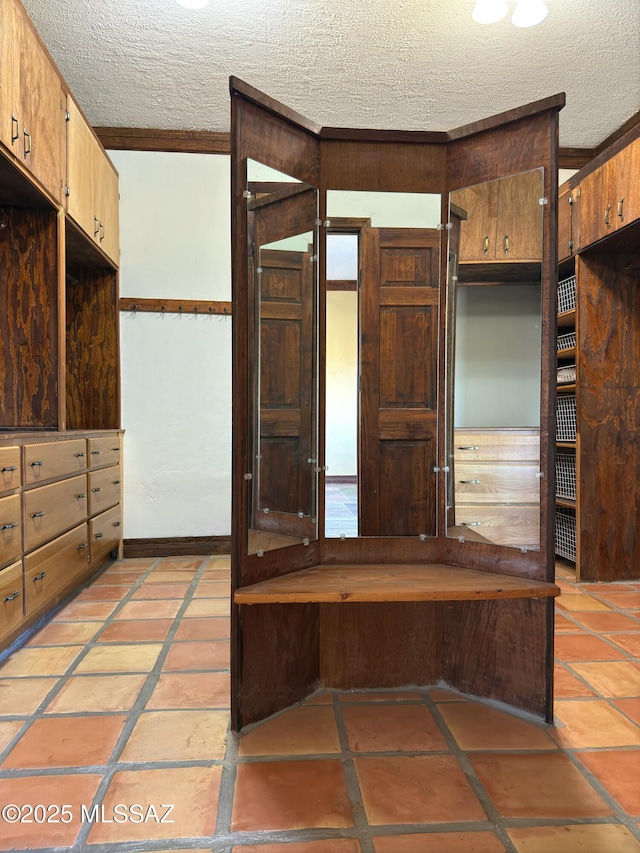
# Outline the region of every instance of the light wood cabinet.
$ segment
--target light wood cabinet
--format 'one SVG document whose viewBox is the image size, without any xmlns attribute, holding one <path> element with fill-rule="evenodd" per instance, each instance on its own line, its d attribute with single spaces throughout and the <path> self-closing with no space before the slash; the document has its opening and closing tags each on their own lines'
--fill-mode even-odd
<svg viewBox="0 0 640 853">
<path fill-rule="evenodd" d="M 23 569 L 21 560 L 0 571 L 0 644 L 15 631 L 18 629 L 24 618 Z"/>
<path fill-rule="evenodd" d="M 534 170 L 456 191 L 456 205 L 465 210 L 467 217 L 461 224 L 460 247 L 460 261 L 477 263 L 497 261 L 511 262 L 540 260 L 542 252 L 542 216 L 540 212 L 540 195 L 541 179 L 539 170 Z"/>
<path fill-rule="evenodd" d="M 92 516 L 120 502 L 121 498 L 121 479 L 119 466 L 114 466 L 90 472 L 88 477 L 89 485 L 89 514 Z"/>
<path fill-rule="evenodd" d="M 84 522 L 25 557 L 25 571 L 24 575 L 26 607 L 26 617 L 38 613 L 55 601 L 58 594 L 70 586 L 74 580 L 87 572 L 90 555 L 88 539 L 88 525 Z"/>
<path fill-rule="evenodd" d="M 89 539 L 91 551 L 91 557 L 92 561 L 96 560 L 102 555 L 109 552 L 118 546 L 121 535 L 121 508 L 119 504 L 93 518 L 89 521 Z"/>
<path fill-rule="evenodd" d="M 119 261 L 119 210 L 118 176 L 96 137 L 73 99 L 70 95 L 67 100 L 68 116 L 68 147 L 67 212 L 93 241 L 115 262 Z"/>
<path fill-rule="evenodd" d="M 20 459 L 20 446 L 14 446 L 12 447 L 0 448 L 0 492 L 2 493 L 14 490 L 20 487 L 22 481 Z"/>
<path fill-rule="evenodd" d="M 20 495 L 14 494 L 0 499 L 0 567 L 16 560 L 21 555 L 22 535 L 22 516 L 20 504 Z"/>
<path fill-rule="evenodd" d="M 0 7 L 0 142 L 17 155 L 18 149 L 17 143 L 20 138 L 20 60 L 19 45 L 17 36 L 18 24 L 18 11 L 16 5 L 11 2 L 1 2 Z"/>
<path fill-rule="evenodd" d="M 42 442 L 24 445 L 23 451 L 24 459 L 24 485 L 31 485 L 44 482 L 57 477 L 81 472 L 87 468 L 87 443 L 85 439 L 79 439 L 56 442 Z"/>
<path fill-rule="evenodd" d="M 109 437 L 89 439 L 88 443 L 89 455 L 88 453 L 89 465 L 91 469 L 100 467 L 109 466 L 120 463 L 121 444 L 119 435 Z"/>
<path fill-rule="evenodd" d="M 30 551 L 72 526 L 87 518 L 87 479 L 85 474 L 24 492 L 25 551 Z"/>
</svg>

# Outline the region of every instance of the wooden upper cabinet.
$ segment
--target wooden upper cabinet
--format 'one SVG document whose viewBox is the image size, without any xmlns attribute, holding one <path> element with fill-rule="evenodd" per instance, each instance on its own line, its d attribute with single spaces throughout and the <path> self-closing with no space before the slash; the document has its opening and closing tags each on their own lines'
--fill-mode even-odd
<svg viewBox="0 0 640 853">
<path fill-rule="evenodd" d="M 566 184 L 559 188 L 558 199 L 558 260 L 562 261 L 570 257 L 573 252 L 571 210 L 572 200 L 572 195 L 569 186 Z"/>
<path fill-rule="evenodd" d="M 19 4 L 4 0 L 0 6 L 0 140 L 57 201 L 61 201 L 64 183 L 66 156 L 64 120 L 65 105 L 62 80 L 43 48 L 25 12 Z"/>
<path fill-rule="evenodd" d="M 67 100 L 68 117 L 68 182 L 67 212 L 116 265 L 119 261 L 119 209 L 118 176 L 93 132 L 73 99 L 70 95 Z"/>
<path fill-rule="evenodd" d="M 534 170 L 456 191 L 455 203 L 466 211 L 467 219 L 461 223 L 460 261 L 475 262 L 540 260 L 542 253 L 542 216 L 539 200 L 542 194 L 542 183 L 540 171 Z"/>
<path fill-rule="evenodd" d="M 623 149 L 615 158 L 616 191 L 615 198 L 615 228 L 621 228 L 634 221 L 640 219 L 640 137 Z"/>
</svg>

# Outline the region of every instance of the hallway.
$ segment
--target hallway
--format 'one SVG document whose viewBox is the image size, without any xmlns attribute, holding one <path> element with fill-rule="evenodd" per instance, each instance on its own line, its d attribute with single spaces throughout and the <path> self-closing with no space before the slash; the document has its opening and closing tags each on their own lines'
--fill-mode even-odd
<svg viewBox="0 0 640 853">
<path fill-rule="evenodd" d="M 229 560 L 226 556 L 123 560 L 112 564 L 62 607 L 22 646 L 0 664 L 0 850 L 67 848 L 100 852 L 193 850 L 223 853 L 414 853 L 640 853 L 640 583 L 576 586 L 568 569 L 558 567 L 561 590 L 556 625 L 556 727 L 549 727 L 466 698 L 442 687 L 384 692 L 319 692 L 302 704 L 250 729 L 241 739 L 229 736 Z"/>
</svg>

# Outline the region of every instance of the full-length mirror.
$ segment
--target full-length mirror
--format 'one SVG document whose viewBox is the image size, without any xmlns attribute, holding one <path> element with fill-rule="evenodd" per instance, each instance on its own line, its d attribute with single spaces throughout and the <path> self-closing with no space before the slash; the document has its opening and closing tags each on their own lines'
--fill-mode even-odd
<svg viewBox="0 0 640 853">
<path fill-rule="evenodd" d="M 448 536 L 528 549 L 540 548 L 540 476 L 541 314 L 542 208 L 543 170 L 533 170 L 451 192 L 450 197 L 450 227 L 447 296 L 447 364 L 448 382 L 447 429 L 448 476 L 447 505 Z"/>
<path fill-rule="evenodd" d="M 438 339 L 441 199 L 439 194 L 327 191 L 328 226 L 326 240 L 326 442 L 325 537 L 386 536 L 434 536 L 436 532 Z"/>
<path fill-rule="evenodd" d="M 317 239 L 318 190 L 249 159 L 247 163 L 247 214 L 249 294 L 252 305 L 248 332 L 252 353 L 251 437 L 253 461 L 248 553 L 252 554 L 309 541 L 317 537 Z"/>
</svg>

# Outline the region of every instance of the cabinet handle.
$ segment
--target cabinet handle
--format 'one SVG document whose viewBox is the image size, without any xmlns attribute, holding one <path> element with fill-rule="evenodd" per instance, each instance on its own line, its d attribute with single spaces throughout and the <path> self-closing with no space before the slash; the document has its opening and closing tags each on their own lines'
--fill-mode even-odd
<svg viewBox="0 0 640 853">
<path fill-rule="evenodd" d="M 112 451 L 117 452 L 121 451 L 119 445 L 118 447 L 114 447 L 113 446 Z"/>
<path fill-rule="evenodd" d="M 13 594 L 3 598 L 3 603 L 5 603 L 14 600 L 20 596 L 20 592 L 16 590 Z"/>
<path fill-rule="evenodd" d="M 19 522 L 16 521 L 5 524 L 3 524 L 0 528 L 0 530 L 5 530 L 12 529 L 18 527 Z"/>
<path fill-rule="evenodd" d="M 99 233 L 100 227 L 100 223 L 98 219 L 94 216 L 94 237 L 96 237 Z"/>
<path fill-rule="evenodd" d="M 42 517 L 46 514 L 45 511 L 41 511 L 31 514 L 32 519 L 33 518 L 37 518 Z"/>
<path fill-rule="evenodd" d="M 76 495 L 76 499 L 82 499 L 86 498 L 86 494 L 85 493 L 81 493 Z"/>
<path fill-rule="evenodd" d="M 488 255 L 489 243 L 489 239 L 488 235 L 484 237 L 483 246 L 483 251 L 484 255 Z"/>
<path fill-rule="evenodd" d="M 104 231 L 104 227 L 102 223 L 100 221 L 99 228 L 100 234 L 99 238 L 100 242 L 102 242 L 104 238 L 105 234 Z"/>
<path fill-rule="evenodd" d="M 77 550 L 80 551 L 81 551 L 87 548 L 88 547 L 88 543 L 84 543 L 77 546 Z"/>
<path fill-rule="evenodd" d="M 459 483 L 464 484 L 479 484 L 481 480 L 475 479 L 471 479 L 469 480 L 460 480 Z"/>
<path fill-rule="evenodd" d="M 104 533 L 101 532 L 94 535 L 95 540 L 96 539 L 103 538 L 104 534 Z"/>
<path fill-rule="evenodd" d="M 119 522 L 114 522 L 113 525 L 115 527 L 119 527 L 121 524 L 121 522 L 117 521 Z"/>
<path fill-rule="evenodd" d="M 24 153 L 25 157 L 30 154 L 32 149 L 31 142 L 31 134 L 26 131 L 26 129 L 23 131 L 24 135 Z"/>
<path fill-rule="evenodd" d="M 509 236 L 505 234 L 504 241 L 504 250 L 505 254 L 509 252 Z"/>
<path fill-rule="evenodd" d="M 91 455 L 100 455 L 101 451 L 97 450 L 93 450 L 92 452 L 91 450 Z"/>
<path fill-rule="evenodd" d="M 9 472 L 11 472 L 17 470 L 17 466 L 5 466 L 0 469 L 0 472 L 4 473 Z"/>
<path fill-rule="evenodd" d="M 621 221 L 625 220 L 624 219 L 623 208 L 624 197 L 623 197 L 619 200 L 617 210 L 617 214 Z"/>
<path fill-rule="evenodd" d="M 43 461 L 33 461 L 35 462 L 31 462 L 30 465 L 32 467 L 40 467 L 44 465 Z"/>
<path fill-rule="evenodd" d="M 97 488 L 93 488 L 92 491 L 93 493 L 97 493 L 101 491 L 101 488 L 99 487 L 95 487 Z"/>
<path fill-rule="evenodd" d="M 477 521 L 472 521 L 474 522 L 461 522 L 461 526 L 467 526 L 472 527 L 477 526 L 481 526 L 481 522 Z"/>
<path fill-rule="evenodd" d="M 84 452 L 82 453 L 76 453 L 75 456 L 77 458 L 81 458 L 85 457 L 86 454 Z"/>
<path fill-rule="evenodd" d="M 14 114 L 12 114 L 11 119 L 12 124 L 11 133 L 11 143 L 15 142 L 19 137 L 19 124 L 18 120 Z"/>
<path fill-rule="evenodd" d="M 115 480 L 117 481 L 113 481 L 113 485 L 120 485 L 121 483 L 121 481 L 119 480 Z"/>
<path fill-rule="evenodd" d="M 604 222 L 606 226 L 606 227 L 610 227 L 609 213 L 611 206 L 612 205 L 607 205 L 607 206 L 604 213 Z"/>
<path fill-rule="evenodd" d="M 43 571 L 37 575 L 33 577 L 33 582 L 36 582 L 43 579 L 46 575 L 46 571 Z"/>
<path fill-rule="evenodd" d="M 468 451 L 476 451 L 480 448 L 477 446 L 458 446 L 457 450 Z"/>
</svg>

